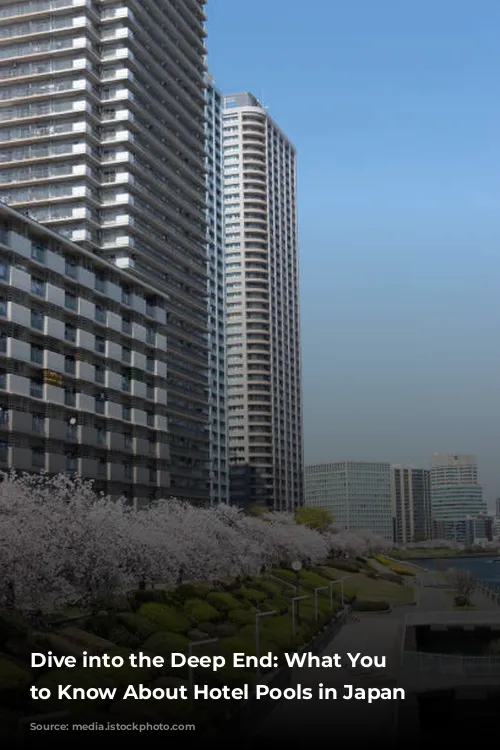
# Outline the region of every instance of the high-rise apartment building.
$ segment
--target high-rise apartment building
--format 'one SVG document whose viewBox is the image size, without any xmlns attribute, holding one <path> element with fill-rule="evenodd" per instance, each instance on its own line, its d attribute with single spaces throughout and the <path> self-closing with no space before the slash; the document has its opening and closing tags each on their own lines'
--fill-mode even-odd
<svg viewBox="0 0 500 750">
<path fill-rule="evenodd" d="M 393 541 L 393 526 L 391 484 L 391 467 L 389 463 L 342 461 L 328 464 L 308 465 L 305 469 L 305 504 L 310 507 L 320 507 L 332 514 L 335 522 L 352 532 L 368 530 L 379 535 L 388 541 Z"/>
<path fill-rule="evenodd" d="M 483 498 L 483 492 L 478 480 L 478 470 L 475 456 L 470 455 L 444 454 L 434 454 L 431 459 L 431 507 L 434 536 L 450 538 L 456 538 L 463 533 L 456 531 L 462 528 L 464 520 L 469 517 L 476 517 L 480 514 L 487 514 L 486 503 Z"/>
<path fill-rule="evenodd" d="M 205 95 L 204 0 L 115 0 L 26 0 L 0 4 L 0 198 L 92 252 L 150 284 L 169 299 L 167 319 L 161 330 L 166 333 L 168 434 L 171 454 L 170 494 L 200 502 L 209 500 L 209 455 L 207 373 L 207 307 L 205 139 Z M 153 291 L 144 305 L 155 302 Z"/>
<path fill-rule="evenodd" d="M 402 544 L 423 541 L 429 539 L 431 535 L 431 509 L 430 486 L 430 470 L 396 466 L 392 470 L 392 481 L 393 515 L 395 522 L 395 535 L 394 542 Z"/>
<path fill-rule="evenodd" d="M 0 469 L 26 472 L 77 473 L 94 482 L 94 489 L 114 497 L 124 496 L 137 507 L 166 497 L 165 490 L 169 485 L 170 452 L 167 429 L 167 377 L 165 323 L 169 303 L 167 297 L 148 285 L 11 208 L 0 203 Z"/>
<path fill-rule="evenodd" d="M 227 315 L 229 436 L 231 471 L 231 502 L 242 504 L 266 504 L 280 510 L 292 510 L 303 502 L 303 467 L 300 339 L 299 330 L 297 209 L 296 186 L 296 153 L 294 147 L 262 106 L 250 93 L 224 97 L 223 131 Z"/>
<path fill-rule="evenodd" d="M 210 396 L 209 411 L 210 447 L 210 496 L 212 504 L 222 502 L 229 503 L 229 483 L 226 364 L 226 337 L 225 262 L 223 212 L 222 98 L 211 77 L 206 75 L 206 150 L 207 210 L 207 247 L 209 339 L 209 392 Z"/>
</svg>

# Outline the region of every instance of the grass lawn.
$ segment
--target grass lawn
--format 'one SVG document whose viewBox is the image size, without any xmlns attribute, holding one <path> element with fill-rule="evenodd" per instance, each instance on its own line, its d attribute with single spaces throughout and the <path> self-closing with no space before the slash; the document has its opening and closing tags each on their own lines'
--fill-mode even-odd
<svg viewBox="0 0 500 750">
<path fill-rule="evenodd" d="M 392 583 L 388 581 L 371 579 L 361 573 L 355 574 L 346 574 L 345 571 L 335 571 L 333 573 L 338 574 L 338 578 L 342 578 L 348 575 L 348 579 L 344 582 L 344 593 L 348 596 L 352 596 L 356 595 L 360 600 L 373 601 L 385 601 L 390 604 L 395 603 L 412 603 L 414 600 L 414 592 L 413 588 Z M 337 593 L 340 593 L 340 586 L 336 586 Z"/>
</svg>

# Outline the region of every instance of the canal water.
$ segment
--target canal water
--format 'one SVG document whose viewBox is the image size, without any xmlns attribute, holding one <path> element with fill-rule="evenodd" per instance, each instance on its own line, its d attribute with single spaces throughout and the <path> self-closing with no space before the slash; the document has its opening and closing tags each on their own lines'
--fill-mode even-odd
<svg viewBox="0 0 500 750">
<path fill-rule="evenodd" d="M 488 585 L 496 587 L 500 587 L 500 562 L 496 563 L 492 561 L 499 558 L 492 557 L 469 557 L 447 558 L 413 560 L 409 561 L 426 568 L 431 569 L 464 569 L 469 571 L 477 579 Z"/>
</svg>

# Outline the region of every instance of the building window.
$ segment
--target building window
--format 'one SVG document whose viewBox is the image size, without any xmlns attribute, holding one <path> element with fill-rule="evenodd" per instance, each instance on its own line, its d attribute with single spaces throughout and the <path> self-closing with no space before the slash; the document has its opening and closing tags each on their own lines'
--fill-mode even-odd
<svg viewBox="0 0 500 750">
<path fill-rule="evenodd" d="M 76 364 L 75 357 L 68 354 L 65 358 L 65 372 L 66 374 L 75 375 L 76 371 Z"/>
<path fill-rule="evenodd" d="M 35 398 L 43 398 L 43 381 L 39 379 L 32 378 L 30 381 L 30 395 Z"/>
<path fill-rule="evenodd" d="M 68 421 L 67 426 L 66 434 L 68 439 L 71 440 L 76 440 L 77 438 L 77 422 L 76 418 L 73 417 Z"/>
<path fill-rule="evenodd" d="M 95 348 L 98 353 L 106 354 L 105 353 L 106 349 L 106 345 L 105 338 L 101 336 L 95 336 Z"/>
<path fill-rule="evenodd" d="M 45 434 L 45 415 L 42 413 L 32 413 L 32 431 L 39 434 Z"/>
<path fill-rule="evenodd" d="M 103 476 L 107 475 L 107 463 L 106 459 L 102 457 L 98 459 L 98 467 L 97 471 L 98 475 Z"/>
<path fill-rule="evenodd" d="M 151 357 L 148 356 L 146 360 L 146 367 L 147 371 L 152 372 L 154 372 L 155 366 L 155 359 Z"/>
<path fill-rule="evenodd" d="M 107 433 L 105 428 L 101 426 L 98 426 L 96 430 L 97 434 L 97 443 L 103 446 L 106 442 L 106 437 Z"/>
<path fill-rule="evenodd" d="M 8 443 L 4 441 L 0 441 L 0 460 L 4 462 L 8 462 L 8 451 L 9 445 Z"/>
<path fill-rule="evenodd" d="M 106 311 L 104 307 L 100 305 L 96 305 L 95 308 L 95 320 L 100 323 L 106 323 Z"/>
<path fill-rule="evenodd" d="M 32 363 L 43 365 L 44 355 L 44 348 L 38 345 L 31 344 L 31 354 L 30 358 Z"/>
<path fill-rule="evenodd" d="M 70 324 L 66 323 L 65 326 L 65 340 L 75 343 L 76 341 L 77 331 L 76 327 Z"/>
<path fill-rule="evenodd" d="M 131 351 L 128 347 L 123 347 L 122 350 L 122 361 L 126 363 L 130 363 L 131 361 Z"/>
<path fill-rule="evenodd" d="M 77 269 L 78 267 L 76 263 L 72 260 L 67 258 L 66 260 L 65 258 L 65 274 L 71 278 L 76 279 L 77 275 Z"/>
<path fill-rule="evenodd" d="M 0 280 L 7 281 L 8 279 L 9 271 L 9 267 L 6 261 L 2 260 L 0 260 Z"/>
<path fill-rule="evenodd" d="M 45 469 L 45 452 L 40 449 L 32 449 L 32 465 L 34 468 Z"/>
<path fill-rule="evenodd" d="M 75 472 L 77 469 L 77 457 L 76 455 L 72 453 L 68 453 L 67 455 L 66 453 L 66 471 L 71 472 Z"/>
<path fill-rule="evenodd" d="M 122 290 L 122 303 L 125 305 L 130 306 L 131 300 L 131 293 L 129 288 L 123 287 Z"/>
<path fill-rule="evenodd" d="M 64 401 L 65 405 L 70 406 L 76 406 L 76 393 L 75 389 L 70 388 L 66 388 L 64 394 Z"/>
<path fill-rule="evenodd" d="M 45 297 L 45 284 L 44 280 L 36 277 L 31 277 L 31 292 L 36 295 L 43 297 Z"/>
<path fill-rule="evenodd" d="M 149 384 L 147 384 L 146 389 L 146 398 L 149 400 L 154 400 L 155 394 L 155 390 L 153 385 Z"/>
<path fill-rule="evenodd" d="M 132 420 L 131 419 L 131 410 L 130 406 L 127 405 L 123 405 L 122 410 L 122 416 L 123 420 L 128 421 Z"/>
<path fill-rule="evenodd" d="M 0 317 L 7 317 L 7 299 L 4 297 L 0 297 Z"/>
<path fill-rule="evenodd" d="M 126 334 L 130 334 L 131 332 L 131 320 L 129 316 L 124 316 L 122 320 L 122 332 Z"/>
<path fill-rule="evenodd" d="M 45 263 L 45 253 L 46 249 L 42 244 L 38 243 L 33 243 L 31 249 L 31 258 L 36 261 L 41 263 Z"/>
<path fill-rule="evenodd" d="M 9 413 L 8 409 L 3 406 L 0 406 L 0 425 L 8 425 L 9 421 Z"/>
<path fill-rule="evenodd" d="M 155 416 L 154 412 L 147 412 L 147 425 L 151 427 L 154 427 L 155 425 Z"/>
<path fill-rule="evenodd" d="M 132 465 L 129 463 L 125 463 L 123 464 L 124 472 L 124 478 L 126 479 L 130 479 L 130 481 L 133 477 L 133 474 Z"/>
<path fill-rule="evenodd" d="M 133 440 L 132 435 L 131 435 L 127 433 L 127 434 L 124 435 L 124 444 L 125 450 L 127 450 L 132 451 L 133 447 Z"/>
<path fill-rule="evenodd" d="M 106 289 L 107 283 L 106 279 L 104 276 L 97 274 L 95 280 L 95 290 L 101 293 L 106 293 Z"/>
<path fill-rule="evenodd" d="M 31 309 L 31 327 L 43 331 L 44 327 L 44 323 L 45 317 L 44 313 L 40 310 L 36 309 Z"/>
<path fill-rule="evenodd" d="M 65 292 L 65 307 L 70 310 L 75 311 L 77 310 L 77 297 L 69 292 Z"/>
<path fill-rule="evenodd" d="M 155 345 L 156 339 L 156 332 L 153 328 L 149 327 L 146 330 L 146 342 L 149 344 Z"/>
<path fill-rule="evenodd" d="M 126 392 L 130 392 L 131 388 L 131 385 L 130 378 L 129 374 L 125 373 L 126 374 L 122 374 L 122 390 Z"/>
<path fill-rule="evenodd" d="M 7 351 L 7 335 L 5 332 L 1 332 L 3 333 L 0 333 L 0 353 L 6 353 Z"/>
<path fill-rule="evenodd" d="M 106 371 L 104 366 L 102 365 L 95 365 L 95 380 L 97 383 L 104 384 L 105 380 L 105 373 Z"/>
</svg>

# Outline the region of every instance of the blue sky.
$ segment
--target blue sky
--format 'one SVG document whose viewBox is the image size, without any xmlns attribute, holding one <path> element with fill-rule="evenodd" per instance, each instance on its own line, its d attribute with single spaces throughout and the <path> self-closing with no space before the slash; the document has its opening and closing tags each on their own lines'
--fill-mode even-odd
<svg viewBox="0 0 500 750">
<path fill-rule="evenodd" d="M 500 495 L 500 105 L 498 82 L 500 63 L 500 3 L 496 0 L 421 0 L 416 4 L 395 0 L 311 0 L 307 3 L 277 0 L 207 0 L 209 65 L 219 87 L 227 94 L 247 89 L 264 100 L 271 114 L 297 147 L 299 158 L 299 201 L 305 450 L 307 462 L 342 459 L 379 460 L 426 465 L 432 452 L 476 452 L 488 501 Z"/>
</svg>

